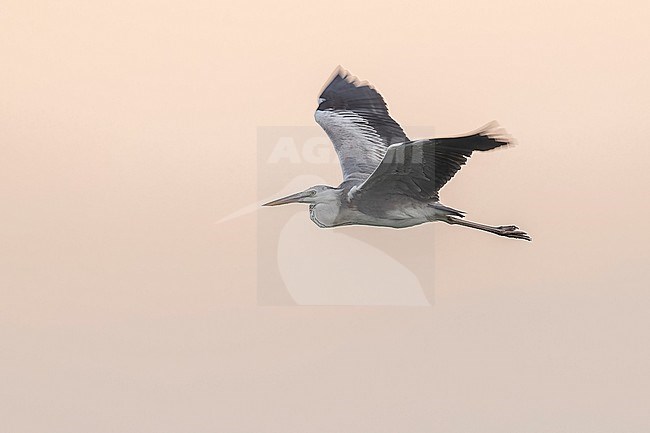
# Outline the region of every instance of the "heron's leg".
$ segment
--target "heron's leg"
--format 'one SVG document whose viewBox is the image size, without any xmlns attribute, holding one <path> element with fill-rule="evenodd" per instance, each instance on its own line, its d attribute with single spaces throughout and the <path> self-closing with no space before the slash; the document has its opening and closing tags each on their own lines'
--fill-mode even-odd
<svg viewBox="0 0 650 433">
<path fill-rule="evenodd" d="M 526 233 L 518 229 L 518 227 L 512 225 L 508 226 L 490 226 L 470 221 L 465 220 L 451 216 L 447 216 L 445 220 L 447 223 L 460 225 L 488 232 L 503 236 L 520 239 L 531 240 L 530 236 Z"/>
</svg>

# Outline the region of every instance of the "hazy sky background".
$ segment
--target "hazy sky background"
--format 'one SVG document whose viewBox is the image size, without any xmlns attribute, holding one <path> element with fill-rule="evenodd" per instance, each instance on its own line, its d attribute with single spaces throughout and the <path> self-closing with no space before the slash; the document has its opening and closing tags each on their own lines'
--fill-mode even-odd
<svg viewBox="0 0 650 433">
<path fill-rule="evenodd" d="M 4 0 L 0 14 L 0 432 L 138 432 L 559 432 L 647 432 L 650 428 L 650 295 L 649 162 L 650 152 L 650 4 L 646 2 L 423 2 L 364 5 L 360 2 L 113 2 Z M 462 133 L 497 118 L 520 143 L 515 149 L 476 156 L 442 192 L 443 201 L 486 223 L 521 225 L 535 238 L 530 244 L 455 227 L 435 225 L 436 300 L 432 308 L 308 307 L 259 307 L 256 303 L 256 213 L 221 225 L 214 221 L 257 200 L 256 132 L 261 125 L 312 125 L 318 91 L 338 63 L 371 82 L 385 95 L 395 119 L 404 125 L 433 125 L 439 135 Z"/>
</svg>

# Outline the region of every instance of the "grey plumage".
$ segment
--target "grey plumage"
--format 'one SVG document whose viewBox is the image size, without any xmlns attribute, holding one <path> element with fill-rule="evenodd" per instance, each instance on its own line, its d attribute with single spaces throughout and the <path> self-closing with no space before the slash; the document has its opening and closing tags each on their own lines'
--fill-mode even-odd
<svg viewBox="0 0 650 433">
<path fill-rule="evenodd" d="M 457 137 L 410 140 L 396 121 L 390 117 L 385 101 L 375 89 L 339 68 L 319 97 L 315 119 L 328 135 L 338 155 L 344 180 L 337 188 L 321 185 L 266 204 L 270 206 L 297 202 L 310 204 L 310 218 L 320 227 L 330 227 L 353 224 L 384 226 L 398 228 L 411 226 L 430 221 L 442 221 L 466 226 L 508 237 L 530 240 L 528 235 L 514 226 L 488 226 L 463 220 L 464 212 L 442 205 L 439 201 L 439 190 L 453 177 L 474 151 L 485 151 L 510 144 L 513 139 L 494 121 L 474 132 Z"/>
</svg>

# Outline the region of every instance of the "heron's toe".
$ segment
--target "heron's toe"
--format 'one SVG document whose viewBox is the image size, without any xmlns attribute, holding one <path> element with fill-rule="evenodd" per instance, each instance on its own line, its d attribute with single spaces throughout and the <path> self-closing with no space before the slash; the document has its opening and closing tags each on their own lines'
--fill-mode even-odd
<svg viewBox="0 0 650 433">
<path fill-rule="evenodd" d="M 526 232 L 518 230 L 514 230 L 516 231 L 510 231 L 505 233 L 504 235 L 508 237 L 530 241 L 532 241 L 532 239 Z"/>
<path fill-rule="evenodd" d="M 509 225 L 505 226 L 498 226 L 499 230 L 504 231 L 515 231 L 519 229 L 517 226 L 512 225 Z"/>
</svg>

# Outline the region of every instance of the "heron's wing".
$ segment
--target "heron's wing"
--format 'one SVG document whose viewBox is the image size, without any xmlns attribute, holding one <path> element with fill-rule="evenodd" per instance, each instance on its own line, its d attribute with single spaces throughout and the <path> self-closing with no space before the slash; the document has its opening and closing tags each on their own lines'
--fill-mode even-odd
<svg viewBox="0 0 650 433">
<path fill-rule="evenodd" d="M 372 173 L 382 160 L 388 147 L 393 144 L 409 141 L 401 127 L 389 116 L 386 104 L 380 94 L 367 83 L 361 82 L 339 67 L 333 77 L 326 86 L 319 98 L 319 105 L 315 113 L 315 120 L 325 131 L 333 143 L 342 168 L 344 181 L 363 181 Z"/>
<path fill-rule="evenodd" d="M 406 195 L 421 200 L 438 200 L 438 192 L 456 173 L 471 155 L 473 151 L 487 151 L 513 142 L 511 137 L 495 121 L 474 132 L 465 136 L 419 140 L 390 146 L 382 162 L 367 180 L 350 191 L 351 197 L 373 199 L 390 194 Z"/>
</svg>

